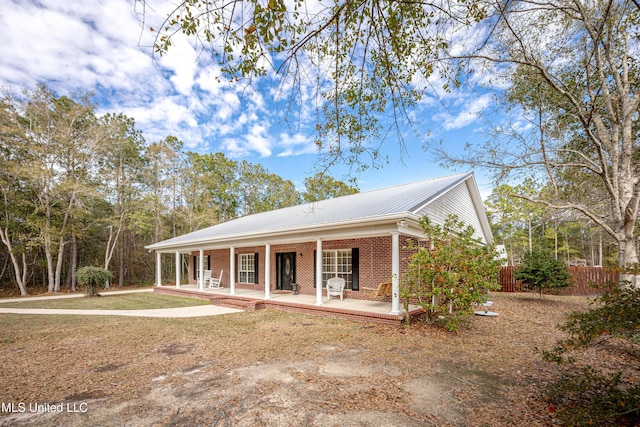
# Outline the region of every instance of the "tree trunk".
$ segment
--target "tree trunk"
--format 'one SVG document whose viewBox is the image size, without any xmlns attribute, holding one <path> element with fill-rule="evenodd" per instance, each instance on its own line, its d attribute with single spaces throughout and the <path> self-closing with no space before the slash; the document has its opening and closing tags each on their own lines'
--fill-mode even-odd
<svg viewBox="0 0 640 427">
<path fill-rule="evenodd" d="M 77 264 L 77 240 L 76 236 L 74 232 L 72 232 L 70 242 L 70 253 L 69 266 L 70 288 L 71 292 L 76 292 L 77 290 L 76 276 Z"/>
<path fill-rule="evenodd" d="M 602 233 L 600 233 L 599 242 L 599 266 L 602 267 L 604 266 L 603 261 L 603 250 Z"/>
<path fill-rule="evenodd" d="M 48 292 L 54 292 L 55 286 L 55 276 L 53 266 L 53 258 L 51 246 L 51 242 L 45 242 L 45 255 L 47 262 L 47 288 Z"/>
<path fill-rule="evenodd" d="M 7 255 L 4 259 L 2 270 L 0 273 L 0 283 L 4 282 L 3 281 L 3 278 L 7 270 L 8 266 L 9 257 Z"/>
<path fill-rule="evenodd" d="M 557 224 L 554 223 L 554 250 L 555 260 L 558 260 L 558 229 Z"/>
<path fill-rule="evenodd" d="M 125 212 L 126 211 L 122 210 L 119 215 L 118 227 L 116 231 L 113 230 L 113 226 L 110 225 L 108 229 L 109 231 L 109 235 L 105 251 L 105 261 L 104 268 L 109 271 L 109 266 L 115 250 L 117 246 L 120 235 L 121 235 L 124 221 Z M 106 289 L 110 289 L 110 281 L 108 280 L 105 287 Z"/>
<path fill-rule="evenodd" d="M 59 244 L 58 252 L 57 256 L 55 273 L 54 286 L 54 292 L 61 292 L 61 278 L 62 268 L 64 257 L 64 251 L 66 244 L 64 238 L 65 237 L 61 237 Z"/>
<path fill-rule="evenodd" d="M 14 273 L 16 278 L 16 282 L 19 288 L 21 296 L 26 296 L 28 295 L 26 283 L 27 269 L 26 258 L 24 252 L 22 255 L 22 267 L 17 257 L 12 245 L 9 234 L 8 229 L 0 229 L 0 238 L 7 249 L 10 258 L 14 269 Z"/>
<path fill-rule="evenodd" d="M 637 269 L 638 259 L 637 243 L 635 236 L 631 235 L 632 236 L 626 236 L 625 239 L 618 242 L 619 251 L 618 264 L 622 269 L 620 276 L 620 283 L 621 287 L 640 288 L 640 275 Z M 629 269 L 625 269 L 625 267 L 629 267 Z"/>
<path fill-rule="evenodd" d="M 124 285 L 125 265 L 125 253 L 126 241 L 127 233 L 125 232 L 122 237 L 121 242 L 119 254 L 119 280 L 118 284 L 121 289 Z"/>
<path fill-rule="evenodd" d="M 66 244 L 65 240 L 65 236 L 63 233 L 60 238 L 58 254 L 57 255 L 57 262 L 55 274 L 55 287 L 54 292 L 61 292 L 61 279 L 62 267 L 64 259 L 64 251 Z M 75 203 L 75 192 L 72 192 L 67 203 L 67 207 L 64 214 L 64 218 L 60 228 L 62 231 L 66 230 L 69 224 L 73 219 L 71 215 L 71 211 Z"/>
<path fill-rule="evenodd" d="M 45 218 L 44 243 L 45 257 L 47 261 L 47 288 L 48 292 L 54 292 L 55 288 L 55 277 L 53 265 L 52 241 L 51 236 L 52 232 L 51 229 L 51 212 L 49 206 L 46 206 L 45 211 Z"/>
</svg>

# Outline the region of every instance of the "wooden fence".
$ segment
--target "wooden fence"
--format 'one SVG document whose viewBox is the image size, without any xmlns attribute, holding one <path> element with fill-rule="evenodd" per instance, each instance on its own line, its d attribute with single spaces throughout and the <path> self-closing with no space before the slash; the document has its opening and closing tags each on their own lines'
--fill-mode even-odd
<svg viewBox="0 0 640 427">
<path fill-rule="evenodd" d="M 591 267 L 571 266 L 568 270 L 572 277 L 573 285 L 565 289 L 549 291 L 547 292 L 562 295 L 572 295 L 576 296 L 601 294 L 604 288 L 612 283 L 617 284 L 619 281 L 619 272 L 596 267 Z M 500 268 L 499 283 L 501 287 L 500 291 L 505 292 L 518 292 L 523 290 L 521 282 L 515 279 L 515 271 L 514 267 L 509 266 Z"/>
</svg>

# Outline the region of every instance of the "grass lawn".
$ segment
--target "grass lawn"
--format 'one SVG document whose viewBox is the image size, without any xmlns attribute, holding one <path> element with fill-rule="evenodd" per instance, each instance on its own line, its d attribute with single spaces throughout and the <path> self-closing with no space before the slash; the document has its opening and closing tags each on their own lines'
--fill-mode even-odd
<svg viewBox="0 0 640 427">
<path fill-rule="evenodd" d="M 326 426 L 349 425 L 378 427 L 393 426 L 547 426 L 555 424 L 543 393 L 545 384 L 559 377 L 558 367 L 542 361 L 536 348 L 548 348 L 565 335 L 556 329 L 567 313 L 588 308 L 587 298 L 546 296 L 542 301 L 532 294 L 491 294 L 498 317 L 472 317 L 469 326 L 455 335 L 427 325 L 395 326 L 362 323 L 267 310 L 185 319 L 127 318 L 112 316 L 34 315 L 0 314 L 0 402 L 6 403 L 63 402 L 87 409 L 80 413 L 0 413 L 0 425 L 36 426 L 133 425 L 178 426 L 186 425 L 281 426 Z M 64 304 L 84 303 L 82 298 Z M 594 353 L 592 360 L 606 360 Z M 138 294 L 145 299 L 152 294 Z"/>
<path fill-rule="evenodd" d="M 27 300 L 15 301 L 0 304 L 0 307 L 23 308 L 56 309 L 77 309 L 112 310 L 133 310 L 175 308 L 203 305 L 209 305 L 208 301 L 192 298 L 179 297 L 156 294 L 149 292 L 143 292 L 141 293 L 135 293 L 111 295 L 102 295 L 99 297 L 80 297 L 38 300 L 31 301 Z"/>
</svg>

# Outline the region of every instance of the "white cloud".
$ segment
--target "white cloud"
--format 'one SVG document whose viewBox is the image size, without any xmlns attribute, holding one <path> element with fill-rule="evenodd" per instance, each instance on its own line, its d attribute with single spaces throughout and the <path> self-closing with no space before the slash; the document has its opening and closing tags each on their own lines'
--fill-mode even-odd
<svg viewBox="0 0 640 427">
<path fill-rule="evenodd" d="M 236 111 L 240 108 L 241 104 L 239 99 L 235 93 L 230 92 L 226 92 L 218 99 L 212 102 L 217 106 L 216 117 L 223 121 L 229 120 Z"/>
<path fill-rule="evenodd" d="M 180 102 L 180 98 L 171 97 L 156 98 L 152 104 L 129 107 L 122 106 L 120 109 L 125 115 L 135 118 L 137 127 L 144 129 L 147 140 L 152 141 L 156 141 L 164 138 L 169 135 L 174 135 L 180 138 L 188 148 L 193 149 L 197 148 L 203 141 L 201 133 L 197 128 L 198 124 L 197 118 L 193 112 Z"/>
<path fill-rule="evenodd" d="M 239 139 L 235 138 L 225 138 L 222 142 L 221 146 L 224 150 L 224 151 L 228 153 L 231 158 L 237 158 L 245 156 L 249 154 L 249 152 L 244 145 Z"/>
<path fill-rule="evenodd" d="M 0 82 L 9 87 L 31 86 L 38 82 L 49 82 L 54 90 L 63 91 L 71 87 L 93 88 L 97 85 L 119 87 L 127 84 L 128 79 L 122 79 L 133 72 L 142 74 L 151 64 L 150 57 L 135 46 L 136 36 L 132 32 L 138 25 L 131 7 L 126 7 L 127 1 L 113 2 L 83 2 L 76 4 L 65 2 L 46 2 L 42 3 L 22 2 L 3 8 L 3 13 L 0 17 L 0 34 L 3 40 L 0 50 L 3 60 L 0 66 Z M 120 18 L 110 22 L 114 13 Z M 101 29 L 109 30 L 102 33 Z"/>
<path fill-rule="evenodd" d="M 291 135 L 287 133 L 281 133 L 279 139 L 279 147 L 284 150 L 278 153 L 279 158 L 280 157 L 294 156 L 304 154 L 312 154 L 317 152 L 317 147 L 312 139 L 300 133 L 298 133 Z"/>
<path fill-rule="evenodd" d="M 268 134 L 268 127 L 263 124 L 254 124 L 250 129 L 250 131 L 246 138 L 247 147 L 252 151 L 258 152 L 262 157 L 267 157 L 271 155 L 272 140 Z"/>
<path fill-rule="evenodd" d="M 223 88 L 224 83 L 221 77 L 220 71 L 218 67 L 214 65 L 209 65 L 206 69 L 201 71 L 198 75 L 196 82 L 199 87 L 203 90 L 207 92 L 211 96 L 219 96 Z"/>
<path fill-rule="evenodd" d="M 455 104 L 452 104 L 446 111 L 435 115 L 434 120 L 439 123 L 442 128 L 448 131 L 462 128 L 478 121 L 484 112 L 491 104 L 492 95 L 488 94 L 484 94 L 474 98 L 463 96 L 456 100 Z M 449 112 L 454 109 L 458 111 L 453 112 Z"/>
<path fill-rule="evenodd" d="M 198 68 L 198 55 L 194 48 L 182 37 L 176 37 L 173 43 L 170 53 L 160 58 L 159 64 L 172 72 L 170 79 L 177 91 L 184 95 L 189 95 L 191 92 L 196 79 L 196 75 Z"/>
</svg>

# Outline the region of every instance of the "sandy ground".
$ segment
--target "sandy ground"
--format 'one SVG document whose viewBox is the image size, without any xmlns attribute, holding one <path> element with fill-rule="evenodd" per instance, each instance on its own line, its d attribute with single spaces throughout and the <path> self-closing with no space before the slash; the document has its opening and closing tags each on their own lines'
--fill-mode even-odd
<svg viewBox="0 0 640 427">
<path fill-rule="evenodd" d="M 370 426 L 535 426 L 552 425 L 540 389 L 554 374 L 553 368 L 541 361 L 534 348 L 549 346 L 563 335 L 554 328 L 568 311 L 586 308 L 586 300 L 553 297 L 541 302 L 527 295 L 496 295 L 494 308 L 500 315 L 495 318 L 473 317 L 469 328 L 455 335 L 427 326 L 399 327 L 365 324 L 278 312 L 237 313 L 203 318 L 177 319 L 105 317 L 47 316 L 0 315 L 0 401 L 2 405 L 0 425 L 11 426 Z"/>
</svg>

